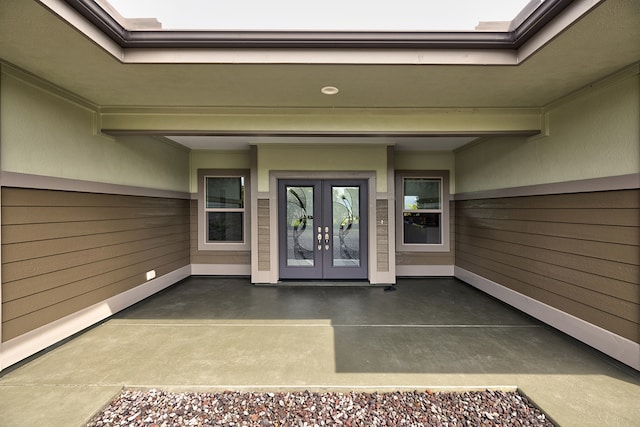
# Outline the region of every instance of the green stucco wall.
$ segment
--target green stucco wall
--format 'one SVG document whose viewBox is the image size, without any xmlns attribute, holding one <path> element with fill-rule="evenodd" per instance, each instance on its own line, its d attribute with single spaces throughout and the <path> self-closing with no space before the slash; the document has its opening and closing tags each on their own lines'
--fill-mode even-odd
<svg viewBox="0 0 640 427">
<path fill-rule="evenodd" d="M 249 150 L 193 150 L 190 154 L 190 193 L 197 193 L 198 189 L 197 174 L 198 169 L 250 169 L 250 154 Z"/>
<path fill-rule="evenodd" d="M 450 194 L 455 193 L 455 156 L 453 152 L 448 152 L 438 151 L 434 152 L 414 151 L 396 151 L 394 155 L 394 168 L 397 170 L 449 170 Z"/>
<path fill-rule="evenodd" d="M 269 191 L 269 174 L 270 170 L 289 171 L 293 170 L 310 171 L 321 171 L 330 170 L 343 171 L 376 170 L 378 182 L 386 177 L 386 146 L 339 146 L 333 145 L 301 146 L 292 144 L 288 145 L 258 146 L 258 175 L 261 183 L 259 191 Z M 191 155 L 191 193 L 197 192 L 197 169 L 250 169 L 250 154 L 248 150 L 192 150 Z M 394 168 L 400 170 L 449 170 L 451 175 L 451 192 L 454 188 L 453 180 L 455 165 L 455 157 L 453 152 L 431 152 L 399 151 L 394 154 Z M 386 185 L 378 185 L 378 191 L 386 191 Z"/>
<path fill-rule="evenodd" d="M 549 136 L 532 138 L 516 137 L 499 137 L 487 138 L 457 152 L 455 157 L 456 179 L 456 192 L 461 193 L 623 175 L 640 172 L 640 78 L 637 72 L 623 75 L 595 85 L 553 105 L 547 107 L 549 130 Z"/>
<path fill-rule="evenodd" d="M 189 152 L 181 147 L 146 136 L 117 137 L 113 138 L 95 133 L 95 112 L 77 104 L 57 94 L 51 93 L 33 84 L 3 72 L 1 76 L 0 109 L 1 166 L 4 171 L 64 178 L 103 183 L 135 186 L 147 188 L 185 192 L 189 190 Z"/>
</svg>

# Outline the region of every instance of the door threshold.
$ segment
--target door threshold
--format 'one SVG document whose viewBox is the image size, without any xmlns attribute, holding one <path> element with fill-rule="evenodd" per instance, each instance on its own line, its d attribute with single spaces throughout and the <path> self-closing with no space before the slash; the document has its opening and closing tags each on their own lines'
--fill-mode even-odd
<svg viewBox="0 0 640 427">
<path fill-rule="evenodd" d="M 385 287 L 389 285 L 385 284 L 372 284 L 368 281 L 364 280 L 282 280 L 274 284 L 256 284 L 256 286 L 290 287 Z"/>
</svg>

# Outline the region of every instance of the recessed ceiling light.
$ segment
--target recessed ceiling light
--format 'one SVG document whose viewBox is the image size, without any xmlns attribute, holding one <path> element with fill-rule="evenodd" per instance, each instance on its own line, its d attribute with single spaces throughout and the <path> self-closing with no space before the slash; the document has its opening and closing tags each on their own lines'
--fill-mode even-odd
<svg viewBox="0 0 640 427">
<path fill-rule="evenodd" d="M 340 90 L 336 87 L 332 86 L 326 86 L 321 89 L 321 92 L 326 95 L 334 95 L 338 93 L 339 91 Z"/>
</svg>

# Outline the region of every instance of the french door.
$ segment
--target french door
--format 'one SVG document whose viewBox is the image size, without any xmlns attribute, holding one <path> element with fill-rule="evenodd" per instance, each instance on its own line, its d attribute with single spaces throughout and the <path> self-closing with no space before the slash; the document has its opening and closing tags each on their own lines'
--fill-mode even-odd
<svg viewBox="0 0 640 427">
<path fill-rule="evenodd" d="M 280 180 L 278 189 L 279 235 L 279 270 L 281 279 L 368 279 L 368 238 L 367 180 Z"/>
</svg>

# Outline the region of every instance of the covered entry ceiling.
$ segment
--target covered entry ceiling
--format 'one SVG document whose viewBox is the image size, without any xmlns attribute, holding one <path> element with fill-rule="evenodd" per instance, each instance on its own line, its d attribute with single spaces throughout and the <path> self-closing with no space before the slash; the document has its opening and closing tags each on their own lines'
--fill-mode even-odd
<svg viewBox="0 0 640 427">
<path fill-rule="evenodd" d="M 320 110 L 366 116 L 382 108 L 399 116 L 408 109 L 416 111 L 471 111 L 497 109 L 541 108 L 586 86 L 640 61 L 640 4 L 635 0 L 575 0 L 535 38 L 517 49 L 416 49 L 400 48 L 344 49 L 210 48 L 203 49 L 141 48 L 125 49 L 118 46 L 62 0 L 3 0 L 0 4 L 0 58 L 8 65 L 38 76 L 62 90 L 73 94 L 105 111 L 117 111 L 135 114 L 141 109 L 174 116 L 210 108 L 236 112 L 281 110 L 301 118 L 295 125 L 304 128 L 305 119 Z M 240 135 L 222 138 L 175 138 L 179 142 L 194 148 L 249 144 L 246 131 L 231 124 L 226 131 Z M 445 141 L 439 134 L 427 144 L 411 138 L 396 138 L 401 147 L 427 147 L 434 150 L 453 149 L 473 139 L 473 134 Z M 340 90 L 334 95 L 325 95 L 320 90 L 328 85 Z M 259 142 L 273 142 L 267 137 L 258 137 Z M 350 142 L 363 142 L 357 138 Z"/>
</svg>

